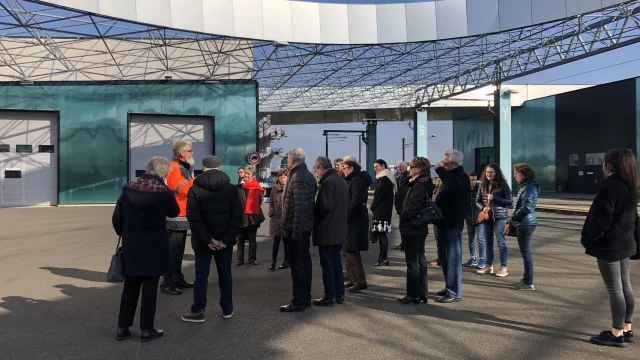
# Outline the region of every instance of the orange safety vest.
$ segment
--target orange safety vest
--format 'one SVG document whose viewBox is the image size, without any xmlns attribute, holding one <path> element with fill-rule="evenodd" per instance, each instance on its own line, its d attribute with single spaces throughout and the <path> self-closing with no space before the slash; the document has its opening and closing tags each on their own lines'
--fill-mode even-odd
<svg viewBox="0 0 640 360">
<path fill-rule="evenodd" d="M 180 213 L 178 216 L 182 217 L 186 215 L 187 195 L 194 181 L 187 169 L 180 165 L 177 161 L 174 160 L 169 163 L 171 168 L 166 180 L 167 186 L 174 191 L 176 200 L 180 209 Z"/>
</svg>

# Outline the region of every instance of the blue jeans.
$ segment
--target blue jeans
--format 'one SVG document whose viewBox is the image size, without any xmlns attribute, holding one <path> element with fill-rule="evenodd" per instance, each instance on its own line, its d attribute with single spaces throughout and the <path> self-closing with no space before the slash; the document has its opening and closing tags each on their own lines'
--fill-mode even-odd
<svg viewBox="0 0 640 360">
<path fill-rule="evenodd" d="M 233 247 L 226 247 L 225 249 L 216 251 L 195 251 L 195 268 L 196 276 L 194 284 L 194 301 L 190 311 L 196 313 L 204 311 L 206 307 L 206 299 L 208 283 L 208 279 L 211 263 L 212 256 L 214 257 L 218 274 L 218 279 L 220 294 L 220 305 L 224 314 L 230 314 L 233 312 L 232 289 L 232 276 L 231 269 L 233 253 Z"/>
<path fill-rule="evenodd" d="M 523 260 L 524 266 L 524 274 L 523 278 L 526 284 L 533 285 L 534 275 L 532 254 L 531 249 L 532 239 L 532 235 L 536 228 L 536 226 L 517 226 L 516 229 L 516 235 Z"/>
<path fill-rule="evenodd" d="M 492 266 L 494 262 L 494 233 L 497 238 L 500 256 L 501 267 L 507 267 L 508 253 L 506 238 L 503 232 L 507 219 L 493 220 L 486 221 L 480 224 L 481 230 L 485 237 L 487 253 L 487 265 Z"/>
<path fill-rule="evenodd" d="M 437 228 L 438 236 L 437 240 L 438 246 L 438 257 L 441 261 L 441 265 L 443 270 L 447 294 L 451 297 L 461 299 L 462 295 L 462 232 L 453 228 L 438 226 Z"/>
<path fill-rule="evenodd" d="M 341 256 L 341 251 L 342 245 L 334 245 L 330 246 L 319 246 L 319 252 L 325 295 L 328 299 L 344 298 L 345 291 L 344 286 L 344 279 Z"/>
<path fill-rule="evenodd" d="M 482 231 L 477 231 L 478 225 L 467 224 L 467 230 L 469 242 L 469 246 L 470 256 L 473 258 L 478 258 L 476 250 L 476 245 L 475 243 L 477 238 L 479 252 L 479 259 L 486 259 L 486 249 L 485 244 L 484 235 Z"/>
</svg>

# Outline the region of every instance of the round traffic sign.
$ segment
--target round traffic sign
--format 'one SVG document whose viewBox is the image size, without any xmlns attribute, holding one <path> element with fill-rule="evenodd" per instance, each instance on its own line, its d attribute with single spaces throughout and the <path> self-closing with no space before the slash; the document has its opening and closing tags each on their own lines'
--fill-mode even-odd
<svg viewBox="0 0 640 360">
<path fill-rule="evenodd" d="M 257 152 L 250 152 L 247 157 L 249 164 L 254 165 L 256 165 L 260 163 L 261 159 L 261 157 L 259 153 Z"/>
</svg>

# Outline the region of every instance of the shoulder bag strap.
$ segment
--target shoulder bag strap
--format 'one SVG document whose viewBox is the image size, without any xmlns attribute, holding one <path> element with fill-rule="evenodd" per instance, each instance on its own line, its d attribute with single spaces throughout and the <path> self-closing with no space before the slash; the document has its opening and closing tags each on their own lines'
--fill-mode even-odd
<svg viewBox="0 0 640 360">
<path fill-rule="evenodd" d="M 118 240 L 117 246 L 116 249 L 116 253 L 120 247 L 121 239 L 121 235 Z"/>
</svg>

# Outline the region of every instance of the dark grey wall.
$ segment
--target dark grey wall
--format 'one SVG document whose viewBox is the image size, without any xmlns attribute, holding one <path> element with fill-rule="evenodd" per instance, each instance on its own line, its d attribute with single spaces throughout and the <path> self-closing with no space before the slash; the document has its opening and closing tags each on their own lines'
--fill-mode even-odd
<svg viewBox="0 0 640 360">
<path fill-rule="evenodd" d="M 569 154 L 579 154 L 580 165 L 579 170 L 583 171 L 585 177 L 588 170 L 585 164 L 585 153 L 601 153 L 613 148 L 627 148 L 636 149 L 636 79 L 631 79 L 563 94 L 556 96 L 556 174 L 557 184 L 565 188 L 568 183 L 571 170 L 568 165 Z M 567 190 L 571 192 L 594 192 L 596 187 L 590 186 L 579 188 L 571 187 Z M 597 171 L 595 175 L 601 175 Z"/>
</svg>

